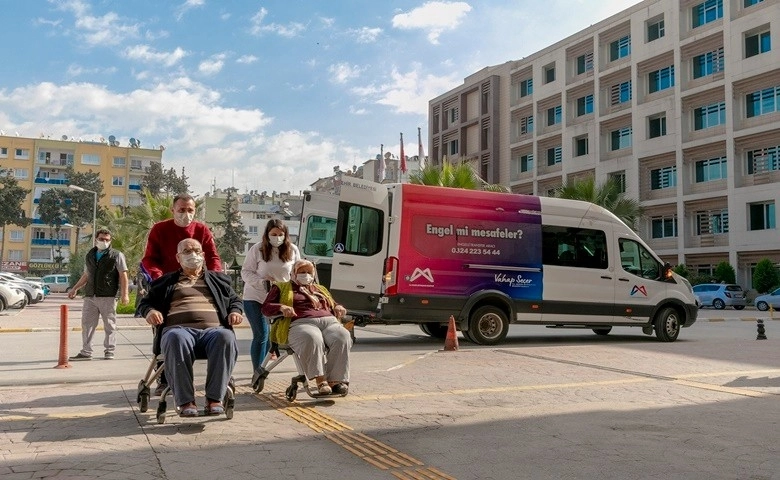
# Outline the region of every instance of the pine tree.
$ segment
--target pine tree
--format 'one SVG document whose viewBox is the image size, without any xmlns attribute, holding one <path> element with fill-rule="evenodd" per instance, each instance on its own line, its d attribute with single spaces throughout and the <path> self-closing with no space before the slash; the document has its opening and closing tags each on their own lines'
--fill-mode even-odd
<svg viewBox="0 0 780 480">
<path fill-rule="evenodd" d="M 219 222 L 215 222 L 216 231 L 221 233 L 216 240 L 219 255 L 223 261 L 228 262 L 235 259 L 238 254 L 244 251 L 244 247 L 249 238 L 241 220 L 236 197 L 237 189 L 229 187 L 224 204 L 219 211 L 223 216 L 225 220 Z"/>
<path fill-rule="evenodd" d="M 12 224 L 21 227 L 26 227 L 31 223 L 31 219 L 27 218 L 24 210 L 21 205 L 30 191 L 18 185 L 17 179 L 10 175 L 11 171 L 6 169 L 0 170 L 0 227 L 5 236 L 6 226 Z M 0 260 L 4 259 L 3 242 L 0 242 Z"/>
</svg>

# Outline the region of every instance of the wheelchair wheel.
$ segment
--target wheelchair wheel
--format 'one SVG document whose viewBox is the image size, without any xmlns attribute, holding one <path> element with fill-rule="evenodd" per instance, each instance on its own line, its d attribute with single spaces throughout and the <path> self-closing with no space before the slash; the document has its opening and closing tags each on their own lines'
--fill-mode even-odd
<svg viewBox="0 0 780 480">
<path fill-rule="evenodd" d="M 141 413 L 145 413 L 148 409 L 148 403 L 150 398 L 150 394 L 143 394 L 143 393 L 139 395 L 138 404 L 139 402 L 139 410 Z"/>
<path fill-rule="evenodd" d="M 235 387 L 233 379 L 231 378 L 228 384 L 228 389 L 223 400 L 223 404 L 225 409 L 225 415 L 227 419 L 232 419 L 234 410 L 235 400 Z"/>
<path fill-rule="evenodd" d="M 164 424 L 166 419 L 167 402 L 163 400 L 161 400 L 158 405 L 156 417 L 158 425 L 159 424 Z"/>
<path fill-rule="evenodd" d="M 297 395 L 297 391 L 298 389 L 296 384 L 295 384 L 288 386 L 285 392 L 285 396 L 287 400 L 292 402 L 296 399 Z"/>
</svg>

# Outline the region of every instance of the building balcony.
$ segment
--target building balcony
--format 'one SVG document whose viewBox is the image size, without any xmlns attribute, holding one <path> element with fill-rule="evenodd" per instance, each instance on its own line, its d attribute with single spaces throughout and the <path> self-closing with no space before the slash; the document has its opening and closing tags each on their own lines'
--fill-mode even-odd
<svg viewBox="0 0 780 480">
<path fill-rule="evenodd" d="M 128 185 L 128 190 L 140 191 L 142 187 L 140 186 L 142 185 Z"/>
<path fill-rule="evenodd" d="M 66 185 L 67 183 L 67 179 L 59 179 L 45 178 L 37 177 L 39 178 L 35 178 L 34 183 L 38 184 L 61 185 Z"/>
<path fill-rule="evenodd" d="M 56 246 L 58 244 L 63 247 L 70 245 L 70 240 L 59 240 L 59 242 L 55 239 L 32 239 L 31 242 L 32 245 L 52 245 Z"/>
<path fill-rule="evenodd" d="M 74 164 L 73 160 L 49 159 L 43 161 L 39 159 L 36 162 L 36 164 L 52 166 L 53 167 L 60 167 L 65 168 Z"/>
</svg>

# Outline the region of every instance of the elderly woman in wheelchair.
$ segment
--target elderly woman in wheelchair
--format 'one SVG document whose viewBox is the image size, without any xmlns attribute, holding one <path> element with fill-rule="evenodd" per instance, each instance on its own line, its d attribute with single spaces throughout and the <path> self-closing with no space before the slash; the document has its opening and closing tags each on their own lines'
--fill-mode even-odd
<svg viewBox="0 0 780 480">
<path fill-rule="evenodd" d="M 307 378 L 315 381 L 318 393 L 322 395 L 335 394 L 346 395 L 348 391 L 349 377 L 349 354 L 352 343 L 350 332 L 339 321 L 346 313 L 346 308 L 337 304 L 324 286 L 315 283 L 316 273 L 314 264 L 307 260 L 299 260 L 294 264 L 291 279 L 287 282 L 277 282 L 271 289 L 262 307 L 262 313 L 269 317 L 277 317 L 283 314 L 283 319 L 277 320 L 272 328 L 278 330 L 287 330 L 287 343 L 301 361 L 304 372 Z"/>
</svg>

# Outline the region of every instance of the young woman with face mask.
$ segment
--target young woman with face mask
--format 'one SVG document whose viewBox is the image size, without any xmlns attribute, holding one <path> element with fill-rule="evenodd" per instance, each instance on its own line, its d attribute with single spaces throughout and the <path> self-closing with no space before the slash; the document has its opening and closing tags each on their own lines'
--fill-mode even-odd
<svg viewBox="0 0 780 480">
<path fill-rule="evenodd" d="M 253 369 L 257 370 L 270 348 L 269 335 L 269 322 L 260 311 L 273 281 L 290 281 L 293 264 L 301 258 L 298 248 L 290 241 L 287 227 L 282 220 L 272 219 L 267 222 L 261 241 L 250 247 L 243 265 L 241 273 L 244 284 L 243 298 L 245 314 L 250 324 L 253 334 L 253 338 L 250 347 L 250 356 L 252 361 Z"/>
</svg>

